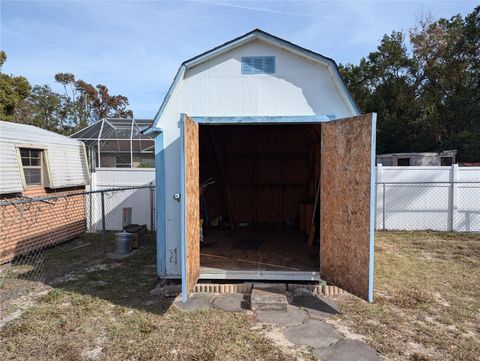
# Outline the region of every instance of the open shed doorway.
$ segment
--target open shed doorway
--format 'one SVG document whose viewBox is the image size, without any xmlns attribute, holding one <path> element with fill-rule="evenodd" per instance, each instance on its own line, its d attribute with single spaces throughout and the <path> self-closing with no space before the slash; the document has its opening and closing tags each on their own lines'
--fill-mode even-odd
<svg viewBox="0 0 480 361">
<path fill-rule="evenodd" d="M 199 129 L 199 157 L 200 199 L 200 216 L 202 220 L 203 240 L 200 251 L 200 277 L 214 279 L 254 279 L 319 281 L 320 262 L 319 245 L 319 197 L 321 125 L 316 124 L 207 125 L 200 124 Z"/>
<path fill-rule="evenodd" d="M 292 280 L 291 274 L 299 275 L 302 271 L 230 270 L 226 268 L 220 269 L 221 277 L 207 277 L 204 266 L 201 273 L 201 260 L 200 239 L 202 238 L 200 208 L 208 208 L 209 199 L 200 197 L 200 182 L 205 173 L 208 163 L 217 168 L 224 189 L 216 192 L 218 200 L 209 195 L 210 201 L 227 208 L 228 220 L 224 225 L 229 226 L 232 231 L 244 226 L 259 234 L 255 227 L 264 227 L 282 226 L 302 229 L 302 218 L 304 229 L 310 230 L 309 220 L 318 220 L 320 232 L 320 270 L 322 279 L 373 302 L 373 267 L 375 216 L 375 114 L 367 114 L 330 121 L 323 119 L 321 124 L 315 118 L 311 124 L 300 118 L 301 123 L 292 121 L 295 117 L 267 117 L 250 119 L 237 129 L 254 125 L 253 133 L 230 133 L 239 123 L 238 118 L 191 118 L 184 114 L 180 123 L 181 133 L 181 193 L 176 195 L 181 207 L 181 235 L 182 297 L 184 302 L 199 278 L 216 278 L 235 279 L 238 272 L 248 272 L 237 279 Z M 287 193 L 284 189 L 301 187 L 301 183 L 289 182 L 308 170 L 309 163 L 314 175 L 303 182 L 305 192 L 311 192 L 312 186 L 307 184 L 310 178 L 314 190 L 318 177 L 319 208 L 318 216 L 312 209 L 312 217 L 299 215 L 308 213 L 308 208 L 302 200 L 298 209 L 298 217 L 290 217 L 289 207 L 295 208 L 297 198 Z M 219 136 L 213 138 L 207 130 L 214 158 L 201 145 L 200 128 L 205 129 L 221 130 L 222 124 L 229 124 Z M 303 138 L 291 136 L 296 131 L 303 131 L 311 137 L 314 151 L 307 153 L 296 149 L 305 149 L 297 141 Z M 239 186 L 248 190 L 233 192 L 229 176 L 233 171 Z M 278 125 L 285 121 L 278 133 L 271 124 L 272 118 Z M 218 218 L 213 219 L 210 212 L 207 225 L 213 226 Z M 280 255 L 281 244 L 276 243 L 275 255 Z M 284 163 L 288 161 L 292 162 L 285 172 Z M 278 156 L 287 154 L 283 149 L 289 149 L 288 158 Z M 309 159 L 308 154 L 312 155 L 305 168 L 303 160 Z M 249 157 L 255 166 L 249 167 Z M 237 216 L 237 209 L 245 211 Z M 247 143 L 254 151 L 249 153 Z M 247 173 L 254 183 L 248 182 Z M 252 224 L 242 221 L 246 217 Z M 280 175 L 273 172 L 280 168 Z M 229 162 L 229 151 L 233 160 Z M 259 177 L 259 168 L 263 178 Z M 282 129 L 289 129 L 288 134 Z M 254 141 L 260 136 L 261 141 Z"/>
</svg>

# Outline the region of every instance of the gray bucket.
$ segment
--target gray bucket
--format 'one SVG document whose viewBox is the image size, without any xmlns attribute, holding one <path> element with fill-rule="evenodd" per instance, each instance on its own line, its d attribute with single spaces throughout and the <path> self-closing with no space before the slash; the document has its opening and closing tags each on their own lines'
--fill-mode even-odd
<svg viewBox="0 0 480 361">
<path fill-rule="evenodd" d="M 115 252 L 121 254 L 129 254 L 131 251 L 131 242 L 133 238 L 133 234 L 132 233 L 124 232 L 119 232 L 115 234 Z"/>
</svg>

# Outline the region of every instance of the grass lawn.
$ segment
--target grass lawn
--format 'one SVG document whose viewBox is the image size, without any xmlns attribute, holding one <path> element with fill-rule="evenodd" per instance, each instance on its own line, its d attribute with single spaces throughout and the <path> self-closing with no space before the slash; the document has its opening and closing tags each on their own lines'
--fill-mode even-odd
<svg viewBox="0 0 480 361">
<path fill-rule="evenodd" d="M 154 239 L 148 245 L 140 249 L 131 257 L 121 262 L 108 261 L 99 257 L 79 272 L 69 275 L 48 294 L 38 299 L 36 305 L 24 312 L 21 317 L 6 324 L 0 332 L 0 360 L 83 360 L 87 359 L 112 360 L 288 360 L 293 357 L 283 352 L 257 330 L 251 330 L 255 325 L 252 315 L 226 313 L 218 311 L 200 311 L 188 313 L 182 312 L 171 306 L 170 302 L 151 295 L 149 291 L 158 283 L 155 270 L 155 258 Z M 71 252 L 69 262 L 84 261 L 83 256 L 77 257 Z M 84 254 L 84 248 L 79 248 L 80 255 Z M 63 261 L 56 259 L 57 267 Z"/>
<path fill-rule="evenodd" d="M 85 267 L 83 257 L 64 257 L 70 266 L 75 259 L 80 263 L 76 273 L 57 281 L 53 291 L 42 297 L 19 318 L 6 324 L 0 332 L 0 354 L 2 359 L 53 360 L 57 359 L 80 360 L 88 359 L 117 360 L 160 360 L 291 360 L 295 356 L 282 350 L 257 327 L 252 315 L 246 314 L 234 314 L 215 311 L 180 312 L 167 301 L 151 295 L 149 291 L 156 285 L 154 240 L 123 262 L 106 261 L 98 254 Z M 424 232 L 377 233 L 375 281 L 376 293 L 375 303 L 371 305 L 352 296 L 338 297 L 343 313 L 334 317 L 332 321 L 361 335 L 388 359 L 415 360 L 476 360 L 480 354 L 480 282 L 480 235 Z M 296 356 L 308 359 L 308 353 L 299 352 Z M 56 269 L 64 267 L 57 256 Z M 87 248 L 75 248 L 83 254 Z"/>
<path fill-rule="evenodd" d="M 480 234 L 468 234 L 425 232 L 378 232 L 376 236 L 375 263 L 375 302 L 372 306 L 349 295 L 339 300 L 343 313 L 340 317 L 341 322 L 360 334 L 365 335 L 368 342 L 389 359 L 432 360 L 480 360 Z"/>
</svg>

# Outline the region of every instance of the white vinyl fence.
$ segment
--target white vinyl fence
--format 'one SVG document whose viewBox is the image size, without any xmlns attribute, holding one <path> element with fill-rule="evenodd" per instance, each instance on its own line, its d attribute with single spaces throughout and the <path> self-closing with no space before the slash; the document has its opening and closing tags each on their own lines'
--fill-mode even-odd
<svg viewBox="0 0 480 361">
<path fill-rule="evenodd" d="M 384 167 L 378 164 L 377 174 L 376 228 L 380 230 L 426 230 L 476 232 L 480 232 L 480 167 L 459 167 L 455 165 L 448 167 L 435 166 L 425 167 Z"/>
<path fill-rule="evenodd" d="M 149 230 L 155 230 L 155 194 L 154 189 L 143 187 L 145 188 L 132 189 L 119 192 L 104 192 L 103 211 L 105 214 L 105 226 L 106 230 L 122 230 L 125 224 L 146 224 Z M 151 185 L 155 186 L 155 169 L 149 168 L 97 168 L 95 172 L 91 174 L 91 181 L 90 190 L 101 190 L 117 188 L 138 187 Z M 94 232 L 102 230 L 102 203 L 101 194 L 96 194 L 86 200 L 92 204 L 86 204 L 87 214 L 87 226 L 89 231 Z"/>
<path fill-rule="evenodd" d="M 432 166 L 428 167 L 387 167 L 377 165 L 376 229 L 381 230 L 427 230 L 473 232 L 480 232 L 480 167 L 459 167 L 455 164 L 451 167 Z M 105 192 L 104 197 L 105 224 L 107 230 L 121 230 L 125 223 L 146 224 L 149 229 L 155 229 L 155 192 L 149 188 L 141 188 L 118 192 Z M 155 170 L 140 168 L 101 168 L 92 173 L 91 190 L 100 190 L 116 188 L 148 186 L 155 183 Z M 93 204 L 87 205 L 89 231 L 98 231 L 102 229 L 101 218 L 101 200 L 99 193 L 87 198 Z"/>
</svg>

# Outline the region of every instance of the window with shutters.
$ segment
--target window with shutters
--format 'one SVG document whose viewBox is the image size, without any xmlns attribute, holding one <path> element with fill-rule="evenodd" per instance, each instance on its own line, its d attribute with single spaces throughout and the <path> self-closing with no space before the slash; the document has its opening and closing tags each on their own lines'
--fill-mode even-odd
<svg viewBox="0 0 480 361">
<path fill-rule="evenodd" d="M 43 171 L 42 150 L 37 149 L 21 148 L 20 151 L 24 176 L 27 187 L 42 186 L 43 184 Z"/>
<path fill-rule="evenodd" d="M 275 73 L 276 69 L 276 60 L 274 56 L 253 56 L 249 57 L 242 57 L 241 61 L 242 65 L 242 74 L 246 75 L 263 74 L 270 74 Z"/>
</svg>

